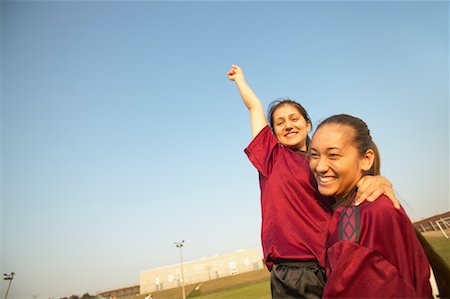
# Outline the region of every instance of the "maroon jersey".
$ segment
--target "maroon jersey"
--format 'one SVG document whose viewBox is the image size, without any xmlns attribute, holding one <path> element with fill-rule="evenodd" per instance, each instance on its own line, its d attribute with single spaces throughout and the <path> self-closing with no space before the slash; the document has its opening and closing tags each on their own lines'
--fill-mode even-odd
<svg viewBox="0 0 450 299">
<path fill-rule="evenodd" d="M 323 298 L 432 298 L 431 288 L 429 282 L 430 270 L 427 258 L 421 245 L 417 238 L 413 227 L 405 212 L 394 208 L 390 200 L 383 196 L 372 203 L 364 203 L 357 207 L 353 205 L 340 206 L 335 211 L 331 221 L 327 243 L 327 281 L 324 292 Z"/>
<path fill-rule="evenodd" d="M 261 234 L 264 257 L 267 266 L 270 270 L 274 260 L 278 259 L 303 261 L 316 259 L 321 266 L 325 267 L 325 247 L 326 235 L 331 215 L 330 205 L 321 207 L 324 202 L 330 203 L 330 199 L 325 199 L 318 193 L 315 181 L 309 169 L 309 159 L 305 154 L 282 146 L 272 132 L 267 125 L 252 141 L 245 151 L 253 165 L 258 169 L 261 193 L 262 221 L 262 230 Z"/>
</svg>

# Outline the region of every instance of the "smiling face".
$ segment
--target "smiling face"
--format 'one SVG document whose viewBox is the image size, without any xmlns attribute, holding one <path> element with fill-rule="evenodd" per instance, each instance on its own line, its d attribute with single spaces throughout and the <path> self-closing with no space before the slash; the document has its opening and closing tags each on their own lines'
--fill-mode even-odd
<svg viewBox="0 0 450 299">
<path fill-rule="evenodd" d="M 319 192 L 326 196 L 333 196 L 339 199 L 348 195 L 353 191 L 364 172 L 370 169 L 373 163 L 374 157 L 374 153 L 372 149 L 368 149 L 362 156 L 360 152 L 353 144 L 354 129 L 346 125 L 332 124 L 327 124 L 317 129 L 313 137 L 310 146 L 310 151 L 311 155 L 310 162 L 310 168 L 314 175 L 318 185 Z"/>
<path fill-rule="evenodd" d="M 293 148 L 306 151 L 306 141 L 307 135 L 311 129 L 311 125 L 300 113 L 297 108 L 289 104 L 285 104 L 278 107 L 273 113 L 273 128 L 275 135 L 281 144 L 287 147 Z"/>
</svg>

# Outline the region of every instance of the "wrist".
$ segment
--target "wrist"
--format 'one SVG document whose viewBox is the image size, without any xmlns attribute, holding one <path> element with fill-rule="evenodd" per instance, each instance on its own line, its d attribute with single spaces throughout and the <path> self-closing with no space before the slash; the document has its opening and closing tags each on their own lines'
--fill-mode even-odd
<svg viewBox="0 0 450 299">
<path fill-rule="evenodd" d="M 246 86 L 248 85 L 245 79 L 246 78 L 237 78 L 234 80 L 237 85 L 240 86 Z"/>
</svg>

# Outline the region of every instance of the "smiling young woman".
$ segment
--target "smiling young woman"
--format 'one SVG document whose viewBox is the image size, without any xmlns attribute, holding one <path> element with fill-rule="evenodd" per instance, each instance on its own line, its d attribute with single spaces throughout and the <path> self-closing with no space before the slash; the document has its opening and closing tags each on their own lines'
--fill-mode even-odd
<svg viewBox="0 0 450 299">
<path fill-rule="evenodd" d="M 432 298 L 430 282 L 430 268 L 427 258 L 410 221 L 403 209 L 395 209 L 384 195 L 371 204 L 362 203 L 359 207 L 354 204 L 355 193 L 358 181 L 366 174 L 378 175 L 380 171 L 380 159 L 377 148 L 371 137 L 368 127 L 361 119 L 349 115 L 341 114 L 326 119 L 318 127 L 312 139 L 310 147 L 311 156 L 310 167 L 318 183 L 319 192 L 323 195 L 334 196 L 336 200 L 326 242 L 326 267 L 327 281 L 322 298 Z"/>
</svg>

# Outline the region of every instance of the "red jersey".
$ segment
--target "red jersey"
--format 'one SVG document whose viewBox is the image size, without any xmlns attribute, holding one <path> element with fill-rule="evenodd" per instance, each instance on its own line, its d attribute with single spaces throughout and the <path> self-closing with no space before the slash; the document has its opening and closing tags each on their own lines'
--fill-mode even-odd
<svg viewBox="0 0 450 299">
<path fill-rule="evenodd" d="M 417 238 L 413 227 L 405 212 L 394 208 L 390 200 L 383 196 L 372 203 L 363 203 L 358 207 L 352 206 L 342 206 L 336 209 L 331 221 L 327 243 L 327 281 L 324 291 L 323 298 L 433 298 L 429 281 L 430 275 L 430 270 L 427 258 L 421 245 Z"/>
<path fill-rule="evenodd" d="M 264 257 L 267 266 L 271 270 L 272 263 L 278 259 L 303 261 L 312 260 L 317 260 L 320 266 L 325 267 L 325 245 L 328 226 L 331 217 L 330 200 L 324 198 L 318 193 L 315 180 L 309 169 L 309 160 L 306 154 L 282 146 L 272 132 L 269 126 L 266 126 L 252 141 L 245 151 L 248 157 L 259 173 L 259 177 L 261 193 L 262 221 L 262 230 L 261 234 Z"/>
</svg>

